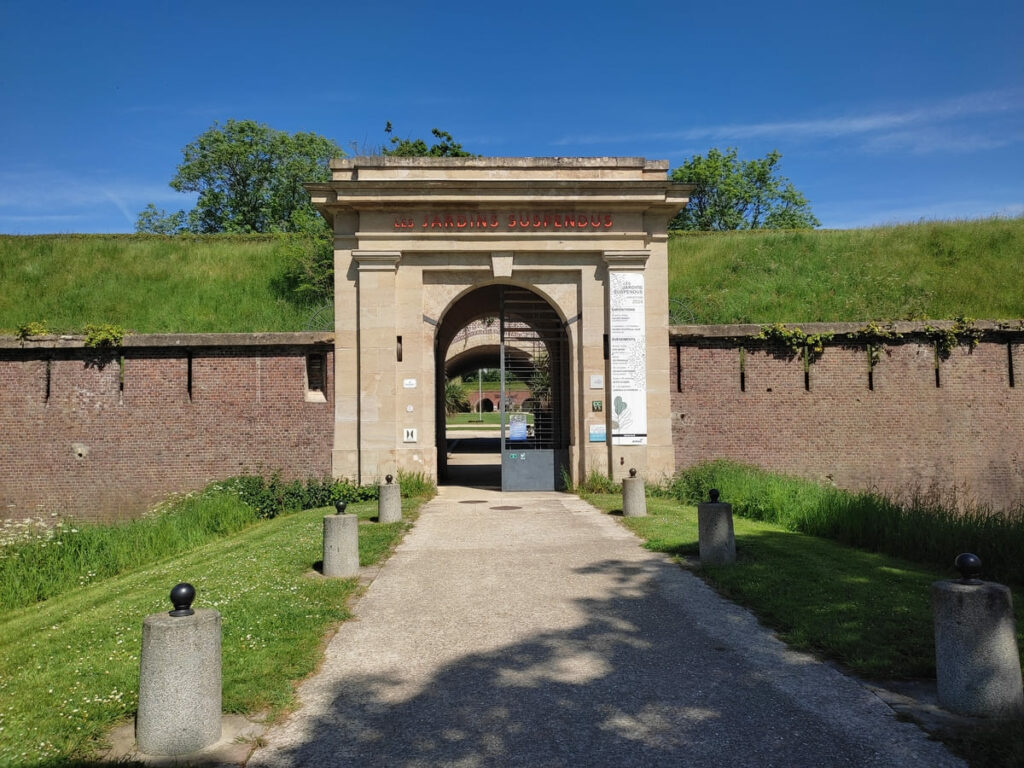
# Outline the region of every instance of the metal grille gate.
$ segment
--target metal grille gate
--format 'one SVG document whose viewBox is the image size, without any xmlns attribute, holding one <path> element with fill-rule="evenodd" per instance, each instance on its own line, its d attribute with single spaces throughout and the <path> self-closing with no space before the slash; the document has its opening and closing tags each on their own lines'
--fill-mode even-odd
<svg viewBox="0 0 1024 768">
<path fill-rule="evenodd" d="M 567 388 L 568 348 L 565 328 L 559 316 L 542 297 L 524 288 L 502 286 L 500 292 L 500 325 L 501 486 L 503 491 L 552 490 L 563 488 L 563 475 L 568 466 L 569 429 Z"/>
</svg>

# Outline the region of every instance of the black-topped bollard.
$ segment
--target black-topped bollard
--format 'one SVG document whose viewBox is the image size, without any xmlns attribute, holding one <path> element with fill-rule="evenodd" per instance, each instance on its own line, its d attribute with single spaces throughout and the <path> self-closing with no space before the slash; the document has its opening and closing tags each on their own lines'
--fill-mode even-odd
<svg viewBox="0 0 1024 768">
<path fill-rule="evenodd" d="M 932 584 L 931 593 L 935 636 L 938 695 L 941 706 L 961 714 L 983 717 L 1011 717 L 1024 712 L 1024 693 L 1010 589 L 1002 585 L 981 580 L 981 561 L 975 554 L 965 553 L 957 557 L 954 564 L 961 574 L 961 580 L 937 581 Z"/>
<path fill-rule="evenodd" d="M 170 597 L 174 609 L 166 613 L 151 614 L 144 619 L 140 664 L 138 709 L 135 729 L 137 750 L 143 754 L 178 756 L 198 751 L 218 741 L 221 736 L 221 616 L 216 610 L 190 608 L 197 592 L 191 584 L 181 582 L 172 589 Z"/>
<path fill-rule="evenodd" d="M 392 482 L 394 476 L 387 474 L 384 483 L 379 485 L 378 509 L 378 523 L 390 523 L 402 521 L 401 496 L 400 485 Z"/>
<path fill-rule="evenodd" d="M 636 468 L 630 468 L 629 477 L 622 480 L 623 499 L 623 515 L 627 517 L 638 517 L 647 515 L 645 489 L 643 479 L 637 476 Z"/>
<path fill-rule="evenodd" d="M 719 502 L 719 490 L 711 489 L 709 493 L 710 502 L 698 504 L 699 557 L 702 564 L 721 565 L 734 563 L 736 558 L 735 541 L 731 505 L 723 502 Z"/>
</svg>

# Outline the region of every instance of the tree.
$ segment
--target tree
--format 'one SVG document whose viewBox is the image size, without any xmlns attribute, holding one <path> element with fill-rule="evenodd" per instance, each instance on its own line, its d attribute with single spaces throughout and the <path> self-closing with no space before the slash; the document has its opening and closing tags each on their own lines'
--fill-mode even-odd
<svg viewBox="0 0 1024 768">
<path fill-rule="evenodd" d="M 199 196 L 194 208 L 186 214 L 182 211 L 169 216 L 150 204 L 139 216 L 135 230 L 142 232 L 161 232 L 187 230 L 199 233 L 239 232 L 301 232 L 324 234 L 325 224 L 312 208 L 302 182 L 329 180 L 328 160 L 345 154 L 334 141 L 314 133 L 287 133 L 250 120 L 229 120 L 223 125 L 215 124 L 183 148 L 183 160 L 169 185 L 180 192 L 196 192 Z"/>
<path fill-rule="evenodd" d="M 413 157 L 476 157 L 472 153 L 465 151 L 459 143 L 455 142 L 450 133 L 434 127 L 431 134 L 440 141 L 428 147 L 424 139 L 402 139 L 392 136 L 390 140 L 391 148 L 382 148 L 382 154 L 386 156 Z M 388 122 L 385 128 L 385 133 L 390 134 L 393 126 Z"/>
<path fill-rule="evenodd" d="M 696 185 L 688 205 L 669 224 L 672 229 L 697 230 L 778 229 L 806 229 L 819 226 L 820 222 L 813 214 L 808 201 L 787 178 L 780 175 L 776 169 L 782 154 L 773 150 L 763 158 L 746 161 L 739 161 L 735 147 L 723 153 L 713 147 L 705 157 L 696 154 L 672 172 L 672 180 Z"/>
</svg>

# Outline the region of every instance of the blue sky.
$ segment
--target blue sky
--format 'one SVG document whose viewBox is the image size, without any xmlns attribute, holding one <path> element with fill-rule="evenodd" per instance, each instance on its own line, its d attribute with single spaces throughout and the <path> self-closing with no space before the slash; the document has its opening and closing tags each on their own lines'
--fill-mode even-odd
<svg viewBox="0 0 1024 768">
<path fill-rule="evenodd" d="M 447 129 L 471 152 L 500 156 L 627 155 L 669 160 L 673 167 L 691 155 L 735 145 L 744 159 L 781 151 L 781 171 L 806 194 L 824 227 L 843 228 L 895 222 L 1024 214 L 1024 3 L 950 0 L 867 2 L 582 2 L 308 3 L 81 0 L 77 2 L 0 1 L 0 233 L 128 232 L 148 201 L 168 210 L 191 207 L 191 198 L 168 187 L 185 145 L 218 120 L 253 119 L 286 131 L 314 131 L 361 150 L 383 144 L 386 120 L 403 136 L 428 138 L 431 127 Z"/>
</svg>

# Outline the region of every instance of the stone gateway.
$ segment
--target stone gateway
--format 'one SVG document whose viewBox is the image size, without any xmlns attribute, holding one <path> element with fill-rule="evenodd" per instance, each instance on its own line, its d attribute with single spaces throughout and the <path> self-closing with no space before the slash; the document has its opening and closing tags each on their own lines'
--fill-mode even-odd
<svg viewBox="0 0 1024 768">
<path fill-rule="evenodd" d="M 596 472 L 620 479 L 633 467 L 648 478 L 672 475 L 674 468 L 669 399 L 667 223 L 688 201 L 690 187 L 667 181 L 668 164 L 635 158 L 425 158 L 373 157 L 334 160 L 330 182 L 306 185 L 314 204 L 333 226 L 335 263 L 335 423 L 332 462 L 334 476 L 366 484 L 403 469 L 445 480 L 447 461 L 443 389 L 447 378 L 484 365 L 503 370 L 500 403 L 503 413 L 501 484 L 505 490 L 552 489 Z M 473 324 L 494 329 L 488 355 L 458 361 L 452 341 Z M 522 416 L 510 385 L 513 380 L 532 382 Z"/>
</svg>

